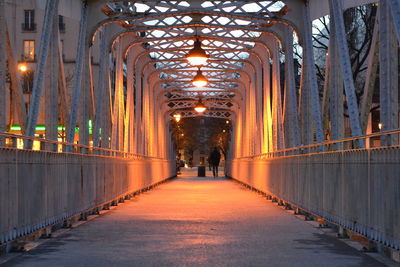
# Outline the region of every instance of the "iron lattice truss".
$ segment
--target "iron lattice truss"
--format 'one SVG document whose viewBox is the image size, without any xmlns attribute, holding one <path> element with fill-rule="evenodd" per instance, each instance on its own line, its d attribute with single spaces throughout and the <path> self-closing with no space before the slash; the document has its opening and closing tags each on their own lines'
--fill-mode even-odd
<svg viewBox="0 0 400 267">
<path fill-rule="evenodd" d="M 238 94 L 230 92 L 234 90 L 244 90 L 241 80 L 244 69 L 250 58 L 257 41 L 263 33 L 268 31 L 269 27 L 279 21 L 284 21 L 283 16 L 288 12 L 283 1 L 110 1 L 102 10 L 113 22 L 117 22 L 125 28 L 119 36 L 132 35 L 139 40 L 153 62 L 159 78 L 162 90 L 169 89 L 168 106 L 172 108 L 190 108 L 194 106 L 193 100 L 198 98 L 204 94 L 212 94 L 217 90 L 221 97 L 210 98 L 206 105 L 210 107 L 229 110 L 232 106 L 232 102 L 226 100 L 235 98 Z M 194 88 L 191 82 L 197 70 L 187 62 L 185 56 L 193 46 L 195 39 L 201 39 L 203 48 L 209 57 L 207 64 L 202 67 L 203 74 L 209 82 L 206 88 Z M 215 116 L 214 112 L 205 114 Z M 177 93 L 172 90 L 183 90 Z"/>
</svg>

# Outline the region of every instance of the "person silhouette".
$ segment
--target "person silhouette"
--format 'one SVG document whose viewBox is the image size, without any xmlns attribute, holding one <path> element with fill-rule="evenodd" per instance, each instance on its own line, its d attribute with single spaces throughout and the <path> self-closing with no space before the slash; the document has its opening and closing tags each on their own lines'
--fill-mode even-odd
<svg viewBox="0 0 400 267">
<path fill-rule="evenodd" d="M 218 167 L 220 162 L 221 156 L 220 152 L 219 152 L 217 147 L 214 147 L 214 149 L 211 154 L 210 156 L 210 160 L 212 167 L 213 175 L 214 177 L 218 177 Z"/>
</svg>

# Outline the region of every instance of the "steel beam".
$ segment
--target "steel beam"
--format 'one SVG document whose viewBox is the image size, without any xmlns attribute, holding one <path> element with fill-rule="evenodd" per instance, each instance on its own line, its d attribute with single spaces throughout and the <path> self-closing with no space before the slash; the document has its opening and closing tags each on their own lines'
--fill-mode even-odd
<svg viewBox="0 0 400 267">
<path fill-rule="evenodd" d="M 52 29 L 50 39 L 50 45 L 49 58 L 47 62 L 47 75 L 45 91 L 45 111 L 46 139 L 57 141 L 58 133 L 58 120 L 59 108 L 58 101 L 59 71 L 57 71 L 59 68 L 59 49 L 58 44 L 59 38 L 58 34 L 59 34 L 58 24 L 53 22 Z M 53 151 L 57 151 L 57 146 L 54 144 L 47 144 L 47 150 Z M 57 21 L 58 17 L 58 13 L 53 13 L 53 21 Z"/>
<path fill-rule="evenodd" d="M 380 101 L 380 115 L 383 131 L 397 129 L 398 127 L 398 73 L 398 44 L 394 33 L 395 29 L 391 15 L 390 7 L 388 0 L 383 0 L 380 2 L 379 25 L 380 30 L 379 51 L 379 59 Z M 381 136 L 381 145 L 385 146 L 398 145 L 398 135 L 394 135 L 390 136 Z"/>
<path fill-rule="evenodd" d="M 357 99 L 355 93 L 355 88 L 352 71 L 349 54 L 345 29 L 344 23 L 342 3 L 341 0 L 329 0 L 331 14 L 331 18 L 334 22 L 335 31 L 336 35 L 339 54 L 341 70 L 342 70 L 347 103 L 350 121 L 350 127 L 352 132 L 352 136 L 361 136 L 362 132 L 359 117 L 359 112 L 357 103 Z M 364 147 L 365 143 L 363 140 L 359 140 L 356 145 L 359 147 Z"/>
<path fill-rule="evenodd" d="M 387 0 L 391 10 L 392 14 L 393 22 L 394 23 L 398 41 L 400 44 L 400 1 L 398 0 Z M 382 0 L 382 1 L 386 1 L 386 0 Z"/>
<path fill-rule="evenodd" d="M 298 117 L 297 98 L 297 94 L 296 90 L 294 69 L 293 50 L 293 33 L 287 26 L 284 30 L 285 60 L 285 88 L 284 109 L 286 129 L 286 136 L 288 143 L 286 144 L 286 148 L 295 147 L 300 145 L 300 134 Z"/>
<path fill-rule="evenodd" d="M 108 52 L 107 48 L 108 34 L 108 27 L 106 25 L 99 34 L 100 46 L 99 68 L 98 83 L 97 89 L 95 93 L 95 99 L 96 111 L 93 124 L 93 146 L 98 147 L 100 142 L 99 142 L 101 134 L 100 130 L 104 131 L 104 126 L 103 124 L 104 120 L 103 116 L 106 116 L 107 110 L 103 105 L 104 104 L 103 97 L 107 98 L 106 91 L 107 86 L 106 78 L 107 68 L 109 67 L 108 62 Z"/>
<path fill-rule="evenodd" d="M 81 16 L 79 33 L 78 42 L 74 75 L 73 79 L 72 96 L 69 120 L 67 128 L 67 142 L 72 143 L 74 142 L 75 130 L 77 123 L 80 96 L 82 80 L 82 75 L 84 63 L 87 60 L 89 60 L 88 56 L 87 41 L 87 29 L 88 11 L 88 7 L 85 1 L 82 1 Z"/>
<path fill-rule="evenodd" d="M 35 133 L 39 110 L 43 84 L 45 68 L 48 55 L 49 48 L 53 22 L 54 14 L 58 12 L 58 0 L 47 0 L 46 5 L 41 37 L 39 52 L 38 61 L 34 78 L 31 99 L 29 116 L 27 124 L 26 135 L 33 137 Z M 25 145 L 27 149 L 32 146 L 32 142 L 27 141 Z"/>
<path fill-rule="evenodd" d="M 336 37 L 334 24 L 335 22 L 331 20 L 331 33 L 329 43 L 329 76 L 329 90 L 328 88 L 329 96 L 329 103 L 330 125 L 330 140 L 336 140 L 344 138 L 344 114 L 343 91 L 343 79 L 341 69 L 339 62 L 339 52 Z M 343 144 L 339 143 L 332 146 L 333 150 L 339 150 L 343 149 Z"/>
<path fill-rule="evenodd" d="M 369 118 L 373 95 L 374 93 L 379 61 L 379 49 L 378 45 L 379 35 L 379 18 L 380 8 L 379 6 L 376 18 L 370 50 L 368 57 L 368 62 L 362 99 L 361 102 L 361 109 L 360 118 L 362 129 L 363 134 L 366 134 L 367 127 L 368 123 L 368 118 Z"/>
<path fill-rule="evenodd" d="M 7 68 L 6 45 L 6 27 L 3 26 L 6 25 L 5 10 L 5 0 L 0 0 L 0 25 L 2 25 L 0 28 L 0 132 L 6 132 L 6 116 L 7 112 L 6 97 L 6 90 Z M 0 137 L 0 146 L 5 146 L 5 139 L 2 137 Z"/>
<path fill-rule="evenodd" d="M 324 136 L 322 123 L 321 108 L 319 93 L 316 75 L 315 70 L 315 66 L 313 49 L 312 36 L 312 24 L 310 16 L 310 9 L 309 2 L 307 2 L 304 7 L 303 19 L 304 27 L 304 41 L 303 50 L 304 58 L 302 59 L 306 61 L 305 67 L 308 68 L 306 72 L 306 77 L 305 77 L 308 81 L 307 83 L 309 87 L 311 100 L 312 112 L 312 117 L 314 121 L 316 140 L 318 143 L 322 143 L 325 139 Z"/>
</svg>

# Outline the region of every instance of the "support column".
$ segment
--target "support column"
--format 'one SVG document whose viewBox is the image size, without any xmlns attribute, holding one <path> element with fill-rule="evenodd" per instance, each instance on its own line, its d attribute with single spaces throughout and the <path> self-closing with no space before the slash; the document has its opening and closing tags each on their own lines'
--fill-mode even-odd
<svg viewBox="0 0 400 267">
<path fill-rule="evenodd" d="M 0 132 L 6 132 L 6 116 L 7 112 L 6 101 L 6 80 L 7 70 L 6 47 L 6 28 L 3 26 L 6 25 L 5 10 L 5 0 L 0 0 L 0 25 L 2 25 L 0 28 Z M 5 139 L 0 136 L 0 146 L 5 146 Z"/>
<path fill-rule="evenodd" d="M 339 62 L 339 53 L 337 44 L 334 23 L 332 20 L 331 25 L 331 33 L 329 45 L 329 56 L 328 54 L 330 65 L 329 67 L 330 71 L 328 76 L 329 78 L 329 109 L 331 126 L 330 130 L 330 134 L 331 140 L 338 140 L 344 138 L 344 114 L 343 91 L 343 81 L 342 74 Z M 332 146 L 333 150 L 339 150 L 343 149 L 343 144 L 336 144 Z"/>
<path fill-rule="evenodd" d="M 77 124 L 77 119 L 78 113 L 81 88 L 82 74 L 84 63 L 87 60 L 89 60 L 89 55 L 84 52 L 88 52 L 88 49 L 86 49 L 87 43 L 87 27 L 88 11 L 88 7 L 86 2 L 82 2 L 81 15 L 80 26 L 77 49 L 76 58 L 75 68 L 73 80 L 72 95 L 69 120 L 67 130 L 67 143 L 73 143 L 75 134 L 75 128 Z M 67 151 L 71 151 L 70 147 Z"/>
<path fill-rule="evenodd" d="M 58 13 L 58 0 L 47 0 L 46 5 L 41 37 L 38 60 L 34 77 L 31 99 L 30 109 L 28 121 L 27 126 L 26 135 L 33 137 L 35 133 L 35 130 L 37 122 L 42 92 L 43 83 L 45 67 L 48 55 L 54 15 Z M 33 142 L 26 142 L 26 148 L 31 148 Z"/>
<path fill-rule="evenodd" d="M 59 112 L 58 103 L 58 92 L 59 78 L 58 74 L 59 64 L 58 53 L 59 55 L 58 46 L 58 38 L 59 31 L 57 23 L 53 23 L 52 28 L 52 33 L 51 35 L 49 59 L 47 63 L 47 72 L 48 74 L 47 85 L 45 89 L 45 111 L 46 139 L 54 141 L 57 141 L 58 133 L 58 116 Z M 52 151 L 57 151 L 57 145 L 53 144 L 48 144 L 46 149 Z M 58 17 L 58 13 L 54 13 L 53 17 L 53 21 L 57 21 Z"/>
<path fill-rule="evenodd" d="M 392 14 L 393 22 L 395 26 L 395 28 L 397 35 L 397 39 L 399 43 L 400 41 L 400 1 L 398 0 L 388 0 L 388 3 Z"/>
<path fill-rule="evenodd" d="M 293 32 L 289 27 L 285 27 L 284 31 L 285 47 L 285 112 L 285 124 L 287 125 L 286 130 L 288 143 L 285 148 L 296 147 L 300 145 L 300 134 L 297 110 L 297 95 L 296 90 L 294 69 L 293 52 Z"/>
<path fill-rule="evenodd" d="M 372 38 L 370 51 L 368 57 L 368 64 L 363 93 L 361 104 L 361 111 L 360 118 L 362 130 L 363 134 L 365 134 L 367 129 L 368 121 L 369 121 L 370 113 L 375 86 L 377 74 L 379 59 L 379 50 L 378 46 L 379 34 L 379 18 L 380 8 L 378 7 L 377 15 L 375 20 L 375 24 Z"/>
<path fill-rule="evenodd" d="M 124 113 L 124 108 L 125 102 L 124 104 L 123 71 L 123 64 L 122 45 L 122 41 L 120 37 L 116 44 L 116 53 L 115 76 L 115 86 L 114 105 L 113 110 L 114 118 L 112 130 L 112 135 L 111 139 L 112 145 L 112 149 L 121 150 L 124 148 L 124 117 L 125 111 Z"/>
<path fill-rule="evenodd" d="M 7 39 L 6 46 L 8 66 L 8 70 L 10 77 L 11 83 L 12 97 L 16 105 L 11 108 L 16 108 L 18 117 L 19 123 L 21 127 L 21 133 L 25 135 L 26 129 L 26 119 L 27 117 L 23 92 L 19 77 L 17 73 L 18 67 L 17 61 L 15 58 L 14 48 L 11 44 L 7 23 L 5 23 L 6 37 Z M 12 105 L 14 103 L 9 103 Z"/>
<path fill-rule="evenodd" d="M 98 83 L 98 88 L 96 94 L 96 98 L 95 102 L 96 108 L 96 112 L 93 124 L 93 147 L 99 147 L 99 141 L 101 132 L 99 131 L 104 131 L 104 120 L 103 116 L 106 116 L 107 110 L 107 106 L 103 106 L 103 98 L 108 97 L 106 93 L 107 83 L 106 75 L 108 66 L 108 51 L 107 46 L 108 34 L 107 25 L 105 25 L 99 33 L 100 45 L 99 70 Z M 102 139 L 102 148 L 103 146 L 103 137 Z"/>
<path fill-rule="evenodd" d="M 391 16 L 390 6 L 387 0 L 382 0 L 380 3 L 379 23 L 380 31 L 379 50 L 380 66 L 379 76 L 380 82 L 380 115 L 383 131 L 397 129 L 398 127 L 398 47 L 398 43 L 395 37 L 395 28 Z M 389 136 L 381 136 L 381 145 L 385 146 L 398 145 L 398 135 L 393 135 Z"/>
<path fill-rule="evenodd" d="M 273 47 L 271 47 L 273 64 L 272 67 L 272 82 L 273 92 L 272 107 L 273 129 L 273 150 L 275 151 L 280 150 L 284 148 L 284 133 L 283 129 L 282 106 L 281 96 L 280 75 L 279 49 L 278 44 L 276 40 L 273 40 Z"/>
<path fill-rule="evenodd" d="M 342 71 L 347 102 L 350 121 L 350 125 L 352 133 L 352 136 L 361 136 L 362 134 L 361 127 L 359 119 L 359 112 L 355 93 L 355 89 L 350 60 L 343 17 L 343 9 L 341 0 L 329 0 L 331 16 L 331 18 L 334 22 L 337 43 L 339 56 L 340 60 L 340 66 Z M 364 140 L 359 140 L 356 145 L 359 147 L 364 147 Z"/>
<path fill-rule="evenodd" d="M 312 111 L 312 117 L 314 121 L 316 137 L 317 144 L 324 142 L 324 136 L 322 122 L 321 110 L 317 80 L 315 70 L 315 66 L 313 49 L 312 38 L 312 25 L 310 15 L 309 4 L 307 1 L 304 10 L 303 20 L 304 26 L 304 59 L 306 63 L 305 67 L 308 68 L 306 72 L 306 77 L 310 92 Z"/>
<path fill-rule="evenodd" d="M 267 58 L 264 63 L 264 67 L 263 69 L 264 73 L 263 78 L 263 91 L 264 89 L 263 98 L 263 148 L 262 153 L 271 152 L 273 147 L 272 142 L 272 125 L 271 102 L 271 85 L 270 64 Z"/>
<path fill-rule="evenodd" d="M 128 117 L 126 122 L 127 124 L 125 130 L 128 133 L 125 133 L 127 139 L 126 143 L 128 146 L 128 151 L 132 153 L 134 152 L 135 142 L 134 130 L 135 128 L 135 121 L 134 90 L 135 90 L 134 83 L 134 59 L 132 53 L 133 52 L 129 52 L 127 56 L 127 109 L 126 113 Z"/>
</svg>

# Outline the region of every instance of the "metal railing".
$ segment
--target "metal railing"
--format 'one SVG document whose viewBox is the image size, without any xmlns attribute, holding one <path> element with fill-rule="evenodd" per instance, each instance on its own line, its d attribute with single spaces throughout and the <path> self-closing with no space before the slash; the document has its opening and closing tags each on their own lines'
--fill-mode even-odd
<svg viewBox="0 0 400 267">
<path fill-rule="evenodd" d="M 375 148 L 392 147 L 396 147 L 400 145 L 384 146 L 380 145 L 376 147 L 372 141 L 376 138 L 384 136 L 396 135 L 394 134 L 400 135 L 400 129 L 394 129 L 396 130 L 383 131 L 361 136 L 351 137 L 335 140 L 331 140 L 321 143 L 317 143 L 308 145 L 304 145 L 297 147 L 288 148 L 270 152 L 249 156 L 241 157 L 237 159 L 263 159 L 281 157 L 297 155 L 303 155 L 328 152 L 337 151 L 347 151 L 367 149 Z M 370 145 L 365 147 L 358 147 L 358 141 L 369 141 Z"/>
<path fill-rule="evenodd" d="M 60 141 L 49 140 L 44 138 L 32 137 L 16 134 L 6 132 L 0 133 L 0 147 L 13 149 L 32 150 L 36 149 L 26 149 L 25 145 L 27 141 L 32 142 L 37 142 L 41 148 L 37 150 L 44 151 L 62 153 L 75 154 L 98 155 L 113 157 L 131 158 L 138 159 L 159 159 L 161 158 L 144 155 L 137 154 L 129 152 L 119 150 L 115 150 L 107 148 L 96 147 L 79 144 L 71 143 Z"/>
<path fill-rule="evenodd" d="M 11 241 L 44 228 L 50 228 L 56 224 L 63 224 L 75 217 L 84 217 L 92 212 L 106 208 L 110 205 L 156 185 L 176 175 L 175 160 L 163 159 L 108 149 L 28 137 L 9 133 L 0 133 L 0 243 Z M 40 150 L 17 148 L 27 141 L 40 142 Z M 65 147 L 73 147 L 73 151 L 65 153 Z M 63 148 L 59 153 L 57 146 Z"/>
<path fill-rule="evenodd" d="M 283 201 L 291 205 L 307 212 L 323 218 L 332 223 L 354 232 L 361 234 L 378 243 L 400 250 L 400 215 L 399 211 L 400 203 L 400 146 L 382 146 L 362 148 L 355 148 L 355 141 L 400 134 L 400 129 L 395 130 L 315 144 L 247 157 L 238 158 L 227 161 L 226 166 L 227 175 L 240 182 Z M 339 150 L 337 145 L 341 145 L 343 149 Z"/>
</svg>

